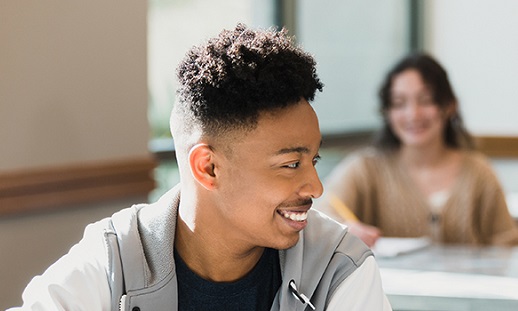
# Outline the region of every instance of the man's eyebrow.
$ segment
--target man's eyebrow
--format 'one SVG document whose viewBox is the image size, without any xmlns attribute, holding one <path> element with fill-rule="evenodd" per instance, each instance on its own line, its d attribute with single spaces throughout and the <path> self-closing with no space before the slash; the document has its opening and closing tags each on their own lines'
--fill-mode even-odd
<svg viewBox="0 0 518 311">
<path fill-rule="evenodd" d="M 301 147 L 283 148 L 276 152 L 276 155 L 286 154 L 293 153 L 310 153 L 310 149 L 306 147 L 300 146 Z M 322 141 L 320 141 L 319 148 L 322 144 Z"/>
<path fill-rule="evenodd" d="M 305 147 L 295 147 L 291 148 L 285 148 L 281 149 L 275 153 L 278 155 L 292 153 L 309 153 L 309 148 Z"/>
</svg>

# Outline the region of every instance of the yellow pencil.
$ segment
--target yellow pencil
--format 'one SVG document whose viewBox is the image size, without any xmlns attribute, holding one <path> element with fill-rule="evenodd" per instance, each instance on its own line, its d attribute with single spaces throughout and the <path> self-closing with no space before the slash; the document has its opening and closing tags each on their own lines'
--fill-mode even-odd
<svg viewBox="0 0 518 311">
<path fill-rule="evenodd" d="M 332 193 L 330 196 L 330 202 L 332 206 L 340 215 L 342 217 L 347 221 L 354 222 L 358 222 L 359 220 L 356 216 L 347 206 L 342 200 Z"/>
</svg>

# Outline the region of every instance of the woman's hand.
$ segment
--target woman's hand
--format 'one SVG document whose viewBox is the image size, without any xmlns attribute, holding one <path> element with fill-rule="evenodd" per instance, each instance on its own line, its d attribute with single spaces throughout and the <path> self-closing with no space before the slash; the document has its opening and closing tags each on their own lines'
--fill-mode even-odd
<svg viewBox="0 0 518 311">
<path fill-rule="evenodd" d="M 358 237 L 368 246 L 372 248 L 376 242 L 378 238 L 382 235 L 380 229 L 376 227 L 363 223 L 359 221 L 349 222 L 346 223 L 348 227 L 350 232 Z"/>
</svg>

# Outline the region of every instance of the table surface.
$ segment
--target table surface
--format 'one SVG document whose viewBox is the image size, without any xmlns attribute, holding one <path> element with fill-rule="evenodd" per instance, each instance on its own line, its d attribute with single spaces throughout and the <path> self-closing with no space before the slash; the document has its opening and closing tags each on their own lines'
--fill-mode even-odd
<svg viewBox="0 0 518 311">
<path fill-rule="evenodd" d="M 394 310 L 453 310 L 457 311 L 490 310 L 518 310 L 518 248 L 492 247 L 447 246 L 432 245 L 409 253 L 387 258 L 383 257 L 377 258 L 384 288 Z"/>
</svg>

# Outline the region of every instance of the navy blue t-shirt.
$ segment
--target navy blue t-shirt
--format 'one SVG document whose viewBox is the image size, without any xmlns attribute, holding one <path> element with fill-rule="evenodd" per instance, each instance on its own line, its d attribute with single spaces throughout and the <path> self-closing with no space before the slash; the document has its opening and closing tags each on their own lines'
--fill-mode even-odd
<svg viewBox="0 0 518 311">
<path fill-rule="evenodd" d="M 189 269 L 178 253 L 174 249 L 174 256 L 176 263 L 176 270 L 178 281 L 178 310 L 183 311 L 203 310 L 218 311 L 227 311 L 234 310 L 249 311 L 270 310 L 277 291 L 281 284 L 282 280 L 281 276 L 278 251 L 273 249 L 266 248 L 262 256 L 256 265 L 246 276 L 234 282 L 212 282 L 202 278 Z"/>
</svg>

